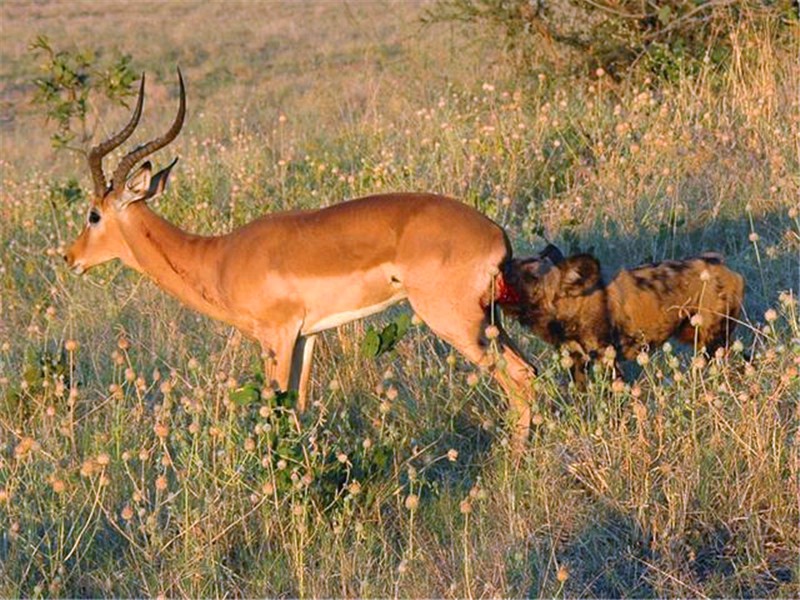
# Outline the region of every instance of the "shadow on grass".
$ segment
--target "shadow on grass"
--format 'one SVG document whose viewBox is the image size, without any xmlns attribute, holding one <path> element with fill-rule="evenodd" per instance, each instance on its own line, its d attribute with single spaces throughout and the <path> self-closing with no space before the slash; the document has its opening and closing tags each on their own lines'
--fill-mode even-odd
<svg viewBox="0 0 800 600">
<path fill-rule="evenodd" d="M 527 568 L 530 584 L 525 595 L 532 598 L 562 593 L 566 596 L 608 598 L 636 597 L 693 596 L 708 594 L 712 596 L 750 598 L 791 596 L 797 591 L 797 560 L 788 549 L 776 549 L 760 561 L 748 556 L 745 541 L 723 524 L 712 527 L 702 527 L 668 545 L 668 550 L 654 550 L 651 534 L 643 530 L 634 519 L 617 510 L 602 508 L 575 536 L 563 544 L 548 538 L 536 539 L 522 568 Z M 556 565 L 568 567 L 569 576 L 561 590 L 554 576 Z M 509 579 L 522 579 L 519 566 L 508 570 Z"/>
<path fill-rule="evenodd" d="M 553 594 L 558 589 L 553 577 L 555 571 L 553 559 L 557 557 L 557 564 L 567 566 L 570 574 L 563 590 L 567 596 L 612 598 L 631 597 L 653 597 L 658 594 L 647 577 L 648 564 L 652 560 L 648 537 L 633 520 L 617 511 L 607 510 L 600 513 L 573 539 L 560 548 L 554 548 L 552 539 L 540 540 L 528 554 L 527 563 L 531 578 L 531 583 L 526 593 L 526 597 L 540 597 Z"/>
<path fill-rule="evenodd" d="M 800 283 L 800 233 L 784 211 L 771 211 L 753 217 L 753 225 L 745 214 L 738 218 L 721 218 L 708 222 L 694 224 L 689 221 L 679 228 L 650 231 L 643 228 L 641 232 L 633 235 L 616 233 L 613 221 L 603 230 L 599 224 L 595 232 L 579 237 L 568 230 L 552 241 L 566 252 L 573 253 L 589 250 L 600 260 L 605 280 L 609 281 L 618 270 L 652 262 L 696 256 L 703 252 L 717 252 L 723 255 L 727 266 L 743 275 L 746 279 L 745 304 L 744 314 L 755 320 L 760 318 L 765 308 L 776 302 L 778 291 L 792 289 L 798 294 Z M 749 237 L 754 231 L 759 235 L 753 242 Z M 537 253 L 544 243 L 532 250 Z"/>
</svg>

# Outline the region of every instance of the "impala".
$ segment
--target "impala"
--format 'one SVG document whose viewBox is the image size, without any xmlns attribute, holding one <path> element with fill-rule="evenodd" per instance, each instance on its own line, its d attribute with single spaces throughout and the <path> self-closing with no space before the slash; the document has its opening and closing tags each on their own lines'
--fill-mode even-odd
<svg viewBox="0 0 800 600">
<path fill-rule="evenodd" d="M 154 213 L 146 202 L 162 193 L 177 159 L 155 175 L 149 160 L 128 176 L 136 164 L 173 141 L 181 130 L 186 110 L 184 81 L 178 69 L 180 96 L 178 113 L 168 132 L 124 155 L 107 183 L 102 166 L 103 157 L 127 140 L 138 125 L 144 101 L 144 75 L 131 120 L 119 132 L 90 150 L 87 157 L 95 190 L 85 226 L 64 257 L 69 267 L 79 274 L 116 257 L 195 310 L 235 327 L 262 346 L 267 380 L 281 390 L 296 389 L 298 412 L 305 410 L 315 337 L 322 331 L 376 313 L 405 298 L 429 328 L 475 364 L 488 369 L 507 395 L 517 445 L 527 437 L 534 370 L 498 325 L 497 337 L 491 344 L 486 334 L 497 304 L 511 298 L 502 273 L 513 266 L 509 242 L 502 228 L 480 213 L 455 199 L 431 194 L 407 193 L 377 195 L 344 202 L 324 209 L 267 214 L 225 235 L 206 237 L 187 233 Z M 500 356 L 488 350 L 493 344 Z"/>
</svg>

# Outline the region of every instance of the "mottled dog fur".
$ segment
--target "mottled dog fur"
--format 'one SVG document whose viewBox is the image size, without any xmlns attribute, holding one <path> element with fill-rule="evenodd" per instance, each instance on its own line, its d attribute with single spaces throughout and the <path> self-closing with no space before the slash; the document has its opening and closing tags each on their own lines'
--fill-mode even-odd
<svg viewBox="0 0 800 600">
<path fill-rule="evenodd" d="M 519 305 L 517 317 L 538 336 L 551 344 L 568 347 L 575 362 L 572 373 L 578 382 L 583 382 L 586 362 L 595 358 L 608 346 L 613 346 L 620 357 L 632 359 L 643 349 L 658 346 L 674 335 L 682 342 L 704 347 L 709 354 L 727 343 L 739 316 L 744 293 L 744 277 L 724 266 L 721 255 L 707 254 L 682 260 L 671 260 L 620 271 L 607 285 L 603 281 L 598 260 L 589 254 L 579 254 L 565 258 L 556 246 L 549 245 L 538 257 L 517 260 L 515 288 L 522 290 L 523 300 Z"/>
</svg>

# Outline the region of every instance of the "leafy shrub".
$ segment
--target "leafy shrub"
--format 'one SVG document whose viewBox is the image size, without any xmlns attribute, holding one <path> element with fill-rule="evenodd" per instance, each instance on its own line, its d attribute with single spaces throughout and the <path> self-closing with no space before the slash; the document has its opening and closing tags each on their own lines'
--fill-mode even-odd
<svg viewBox="0 0 800 600">
<path fill-rule="evenodd" d="M 125 98 L 132 94 L 132 85 L 137 77 L 131 66 L 131 55 L 123 55 L 107 60 L 94 51 L 85 49 L 73 51 L 55 50 L 46 36 L 40 34 L 30 46 L 31 52 L 41 58 L 41 68 L 43 75 L 33 80 L 37 89 L 33 103 L 41 105 L 48 120 L 55 121 L 57 129 L 50 139 L 55 149 L 69 149 L 82 152 L 84 147 L 92 138 L 96 124 L 92 126 L 89 118 L 94 97 L 99 96 L 124 105 Z"/>
<path fill-rule="evenodd" d="M 760 29 L 774 35 L 782 29 L 779 25 L 797 20 L 797 7 L 789 0 L 773 1 L 765 0 L 668 0 L 657 2 L 642 2 L 638 0 L 438 0 L 423 18 L 425 23 L 460 22 L 501 30 L 505 50 L 514 56 L 523 68 L 532 70 L 569 68 L 592 69 L 602 68 L 617 78 L 638 66 L 665 80 L 675 81 L 682 72 L 692 73 L 704 62 L 722 63 L 730 55 L 731 33 L 744 18 L 752 19 Z"/>
</svg>

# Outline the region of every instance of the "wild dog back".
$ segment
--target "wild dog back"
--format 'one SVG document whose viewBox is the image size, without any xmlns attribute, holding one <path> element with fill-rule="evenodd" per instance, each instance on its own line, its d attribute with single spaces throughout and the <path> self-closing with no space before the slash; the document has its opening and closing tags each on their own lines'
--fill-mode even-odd
<svg viewBox="0 0 800 600">
<path fill-rule="evenodd" d="M 708 253 L 683 260 L 671 260 L 621 271 L 606 287 L 608 307 L 620 350 L 626 358 L 633 358 L 642 347 L 662 343 L 674 334 L 682 343 L 693 344 L 696 339 L 698 347 L 705 347 L 709 354 L 726 344 L 739 316 L 744 294 L 744 278 L 724 265 L 722 255 Z"/>
</svg>

